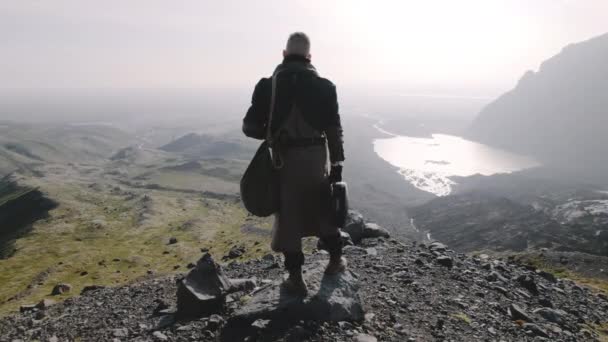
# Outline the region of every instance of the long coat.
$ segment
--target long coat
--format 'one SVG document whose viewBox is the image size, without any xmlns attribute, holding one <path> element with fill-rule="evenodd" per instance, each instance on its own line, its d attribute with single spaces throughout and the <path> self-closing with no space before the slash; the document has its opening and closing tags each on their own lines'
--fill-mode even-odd
<svg viewBox="0 0 608 342">
<path fill-rule="evenodd" d="M 327 145 L 302 146 L 298 147 L 293 146 L 287 147 L 279 145 L 273 153 L 279 153 L 284 165 L 279 171 L 280 192 L 281 200 L 279 212 L 275 214 L 271 247 L 276 252 L 300 252 L 302 247 L 301 238 L 309 236 L 319 237 L 336 235 L 339 231 L 337 227 L 331 223 L 328 196 L 328 167 L 330 162 L 334 163 L 344 160 L 342 132 L 334 84 L 320 77 L 309 62 L 298 58 L 287 58 L 276 70 L 277 76 L 276 98 L 271 127 L 274 135 L 287 131 L 291 138 L 327 137 Z M 270 79 L 262 79 L 256 86 L 251 104 L 243 123 L 243 130 L 247 136 L 263 139 L 268 123 L 271 92 Z"/>
</svg>

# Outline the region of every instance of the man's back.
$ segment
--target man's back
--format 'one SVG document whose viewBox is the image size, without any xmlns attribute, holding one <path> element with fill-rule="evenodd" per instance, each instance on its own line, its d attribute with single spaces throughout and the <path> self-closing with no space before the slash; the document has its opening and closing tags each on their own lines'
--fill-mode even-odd
<svg viewBox="0 0 608 342">
<path fill-rule="evenodd" d="M 320 77 L 310 62 L 310 41 L 304 33 L 294 33 L 290 37 L 283 53 L 284 59 L 274 72 L 272 78 L 263 78 L 256 84 L 251 105 L 243 121 L 243 131 L 247 136 L 265 140 L 271 115 L 272 153 L 275 162 L 278 187 L 280 194 L 280 205 L 275 217 L 271 246 L 273 250 L 285 254 L 285 265 L 290 274 L 284 285 L 291 293 L 306 294 L 306 285 L 303 281 L 301 268 L 304 261 L 301 238 L 309 236 L 317 236 L 323 241 L 330 254 L 330 262 L 325 272 L 333 274 L 343 271 L 347 265 L 342 255 L 342 242 L 339 229 L 329 213 L 329 183 L 340 181 L 344 156 L 341 125 L 335 86 L 328 80 Z M 327 168 L 331 162 L 331 173 Z"/>
<path fill-rule="evenodd" d="M 294 105 L 300 109 L 303 117 L 311 126 L 320 131 L 326 131 L 329 126 L 340 126 L 340 119 L 338 113 L 338 106 L 335 86 L 332 82 L 319 76 L 315 69 L 305 58 L 298 56 L 288 56 L 282 64 L 278 66 L 274 73 L 276 80 L 276 97 L 273 114 L 272 129 L 275 133 L 286 119 Z M 252 129 L 244 132 L 249 136 L 260 139 L 265 136 L 265 132 L 260 129 L 266 125 L 268 118 L 272 88 L 272 78 L 262 78 L 258 83 L 255 88 L 252 100 L 252 105 L 248 111 L 244 121 L 246 128 Z"/>
</svg>

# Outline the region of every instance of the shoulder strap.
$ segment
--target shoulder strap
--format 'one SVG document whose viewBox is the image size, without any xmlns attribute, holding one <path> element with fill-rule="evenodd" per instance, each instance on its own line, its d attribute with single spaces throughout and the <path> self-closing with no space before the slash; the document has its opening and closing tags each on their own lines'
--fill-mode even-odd
<svg viewBox="0 0 608 342">
<path fill-rule="evenodd" d="M 279 72 L 275 72 L 272 77 L 271 83 L 272 81 L 271 95 L 269 112 L 268 119 L 267 129 L 266 140 L 269 144 L 270 145 L 272 145 L 272 133 L 271 129 L 274 109 L 275 104 L 276 90 L 276 79 Z"/>
</svg>

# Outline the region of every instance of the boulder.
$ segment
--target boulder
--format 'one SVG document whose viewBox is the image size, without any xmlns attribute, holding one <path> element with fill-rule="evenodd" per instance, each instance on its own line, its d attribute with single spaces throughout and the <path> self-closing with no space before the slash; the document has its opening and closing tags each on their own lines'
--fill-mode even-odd
<svg viewBox="0 0 608 342">
<path fill-rule="evenodd" d="M 258 319 L 251 324 L 251 327 L 256 331 L 263 331 L 267 329 L 268 329 L 269 326 L 271 322 L 272 321 L 268 320 Z"/>
<path fill-rule="evenodd" d="M 546 320 L 553 323 L 561 324 L 564 322 L 564 318 L 567 314 L 563 311 L 561 310 L 557 310 L 545 307 L 544 308 L 540 308 L 533 311 L 533 313 L 540 315 L 542 317 Z"/>
<path fill-rule="evenodd" d="M 544 330 L 537 325 L 535 324 L 529 323 L 525 323 L 521 326 L 524 330 L 529 332 L 535 336 L 540 336 L 545 338 L 549 338 L 550 337 L 545 330 Z"/>
<path fill-rule="evenodd" d="M 25 304 L 20 306 L 20 312 L 22 313 L 35 310 L 36 309 L 36 305 L 34 304 Z"/>
<path fill-rule="evenodd" d="M 390 237 L 390 233 L 385 229 L 374 223 L 367 223 L 364 225 L 363 234 L 363 238 L 376 238 L 381 237 L 388 238 Z"/>
<path fill-rule="evenodd" d="M 219 265 L 213 259 L 210 254 L 206 253 L 197 263 L 196 267 L 189 272 L 187 276 L 178 282 L 177 293 L 177 315 L 181 317 L 197 317 L 206 316 L 217 313 L 223 310 L 225 303 L 225 297 L 232 284 L 229 280 L 223 273 Z"/>
<path fill-rule="evenodd" d="M 508 309 L 509 313 L 513 320 L 521 320 L 527 322 L 533 322 L 533 320 L 529 314 L 522 308 L 515 304 L 511 304 Z"/>
<path fill-rule="evenodd" d="M 517 280 L 521 287 L 527 289 L 530 293 L 534 295 L 538 295 L 539 293 L 537 285 L 535 280 L 532 276 L 528 275 L 520 275 L 517 279 Z"/>
<path fill-rule="evenodd" d="M 378 253 L 377 249 L 373 247 L 370 247 L 365 249 L 366 254 L 370 256 L 377 256 L 378 254 Z"/>
<path fill-rule="evenodd" d="M 377 338 L 371 335 L 361 333 L 356 335 L 355 334 L 353 341 L 356 342 L 376 342 L 378 341 Z"/>
<path fill-rule="evenodd" d="M 154 331 L 152 335 L 153 335 L 154 339 L 158 341 L 167 341 L 168 339 L 168 337 L 166 335 L 159 331 Z"/>
<path fill-rule="evenodd" d="M 36 304 L 36 308 L 43 310 L 48 308 L 57 303 L 54 300 L 50 299 L 42 299 L 41 301 Z"/>
<path fill-rule="evenodd" d="M 439 264 L 445 266 L 449 268 L 452 268 L 453 266 L 453 260 L 451 257 L 445 256 L 440 256 L 436 259 Z"/>
<path fill-rule="evenodd" d="M 318 262 L 306 268 L 304 277 L 310 291 L 306 298 L 291 295 L 283 290 L 281 286 L 282 279 L 274 282 L 254 293 L 249 301 L 242 307 L 237 310 L 230 319 L 227 328 L 244 327 L 250 327 L 252 323 L 260 319 L 273 320 L 306 321 L 310 320 L 319 321 L 362 321 L 364 317 L 362 302 L 358 292 L 359 284 L 355 274 L 349 271 L 334 275 L 324 275 L 324 263 Z"/>
<path fill-rule="evenodd" d="M 429 250 L 434 251 L 440 252 L 444 252 L 447 250 L 447 246 L 446 245 L 439 242 L 433 242 L 428 246 Z"/>
<path fill-rule="evenodd" d="M 225 321 L 223 317 L 219 315 L 215 314 L 213 314 L 208 319 L 206 328 L 209 330 L 213 331 L 217 330 L 220 326 L 224 324 Z"/>
<path fill-rule="evenodd" d="M 365 223 L 362 215 L 358 211 L 349 210 L 344 228 L 342 230 L 350 235 L 351 238 L 354 243 L 357 244 L 360 242 L 363 237 L 363 233 L 365 228 Z"/>
<path fill-rule="evenodd" d="M 106 288 L 104 287 L 106 286 L 98 285 L 86 285 L 88 286 L 84 286 L 80 294 L 82 295 L 88 292 L 94 291 L 102 289 Z"/>
<path fill-rule="evenodd" d="M 245 253 L 246 250 L 244 246 L 233 246 L 228 253 L 228 254 L 223 257 L 223 260 L 235 259 L 241 256 Z"/>
<path fill-rule="evenodd" d="M 348 233 L 354 244 L 359 244 L 363 238 L 369 238 L 380 238 L 378 237 L 389 238 L 391 234 L 385 229 L 374 223 L 366 223 L 362 215 L 358 212 L 353 210 L 349 210 L 346 221 L 345 225 L 342 230 L 347 233 Z"/>
<path fill-rule="evenodd" d="M 69 284 L 64 283 L 60 283 L 56 285 L 55 285 L 53 289 L 52 290 L 51 295 L 59 295 L 68 292 L 72 289 L 72 286 Z"/>
</svg>

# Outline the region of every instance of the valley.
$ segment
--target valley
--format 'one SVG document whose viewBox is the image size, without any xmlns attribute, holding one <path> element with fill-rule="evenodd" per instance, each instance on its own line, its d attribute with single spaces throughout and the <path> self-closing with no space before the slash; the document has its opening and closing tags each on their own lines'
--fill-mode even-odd
<svg viewBox="0 0 608 342">
<path fill-rule="evenodd" d="M 195 262 L 204 248 L 220 259 L 235 245 L 246 247 L 241 258 L 253 258 L 268 254 L 269 220 L 249 217 L 238 200 L 238 179 L 247 162 L 235 159 L 220 159 L 203 155 L 195 156 L 149 148 L 125 147 L 126 139 L 108 140 L 107 149 L 91 155 L 85 146 L 68 146 L 71 154 L 59 149 L 45 160 L 44 144 L 55 145 L 67 138 L 54 136 L 41 140 L 18 138 L 13 134 L 9 138 L 22 149 L 2 150 L 12 160 L 8 166 L 16 170 L 2 180 L 0 208 L 0 240 L 3 244 L 3 257 L 0 262 L 0 315 L 19 308 L 21 304 L 49 297 L 54 286 L 59 283 L 69 283 L 73 288 L 61 298 L 77 295 L 87 285 L 120 285 L 141 279 L 185 271 L 187 263 Z M 71 128 L 72 140 L 99 141 L 115 129 L 106 127 Z M 32 205 L 16 212 L 12 203 L 28 203 L 25 198 L 33 195 L 32 201 L 43 201 L 39 211 L 32 210 Z M 21 229 L 16 232 L 12 225 L 18 225 Z M 18 216 L 22 221 L 15 221 L 14 216 Z"/>
</svg>

